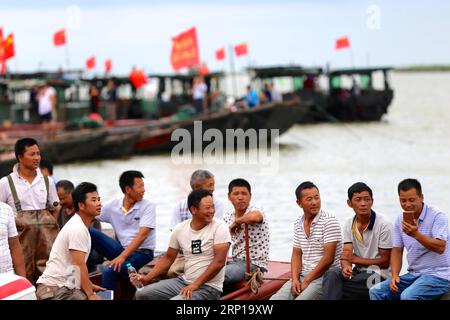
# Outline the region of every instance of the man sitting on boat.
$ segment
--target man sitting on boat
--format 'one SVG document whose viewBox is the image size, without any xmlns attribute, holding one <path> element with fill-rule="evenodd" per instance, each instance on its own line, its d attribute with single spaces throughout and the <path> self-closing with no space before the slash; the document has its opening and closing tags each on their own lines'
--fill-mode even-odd
<svg viewBox="0 0 450 320">
<path fill-rule="evenodd" d="M 105 289 L 95 285 L 89 280 L 88 271 L 86 263 L 91 247 L 91 241 L 88 229 L 91 223 L 101 211 L 101 202 L 95 185 L 87 182 L 83 182 L 74 189 L 73 194 L 74 206 L 76 212 L 59 233 L 52 248 L 45 270 L 37 282 L 38 283 L 36 294 L 39 300 L 101 300 L 101 298 L 95 294 L 95 291 L 101 291 Z"/>
<path fill-rule="evenodd" d="M 319 190 L 312 182 L 307 181 L 302 183 L 297 187 L 296 192 L 297 203 L 303 210 L 304 214 L 295 222 L 294 231 L 294 239 L 291 260 L 291 280 L 287 281 L 280 290 L 271 297 L 271 300 L 318 300 L 322 298 L 322 282 L 323 274 L 331 267 L 339 267 L 339 259 L 342 252 L 342 237 L 339 223 L 335 216 L 326 211 L 321 208 L 321 202 Z"/>
<path fill-rule="evenodd" d="M 373 200 L 372 190 L 365 183 L 359 182 L 352 185 L 348 190 L 348 198 L 347 203 L 356 214 L 348 220 L 343 229 L 343 252 L 341 258 L 341 268 L 331 268 L 324 274 L 323 281 L 323 300 L 338 300 L 342 299 L 351 300 L 369 300 L 369 290 L 375 283 L 390 277 L 389 266 L 392 243 L 391 235 L 392 231 L 392 225 L 382 216 L 372 210 Z M 351 265 L 355 265 L 354 269 Z"/>
<path fill-rule="evenodd" d="M 192 173 L 190 180 L 190 185 L 192 190 L 196 190 L 203 189 L 208 191 L 213 194 L 215 187 L 215 182 L 214 175 L 210 171 L 206 170 L 197 170 Z M 171 231 L 178 224 L 186 220 L 191 218 L 192 216 L 188 207 L 187 198 L 179 202 L 179 203 L 174 209 L 171 221 Z M 179 253 L 175 261 L 170 268 L 168 272 L 168 277 L 175 277 L 183 273 L 184 267 L 184 259 L 183 254 Z M 218 219 L 222 219 L 224 207 L 224 205 L 217 197 L 213 197 L 213 200 L 215 209 L 215 213 L 214 217 Z"/>
<path fill-rule="evenodd" d="M 229 183 L 228 190 L 229 190 L 228 197 L 235 210 L 225 215 L 224 220 L 229 226 L 230 233 L 232 237 L 232 260 L 228 262 L 225 271 L 225 276 L 224 285 L 226 286 L 246 279 L 246 273 L 250 274 L 258 269 L 263 272 L 267 271 L 268 258 L 270 245 L 269 229 L 267 220 L 263 211 L 257 207 L 250 205 L 251 197 L 251 187 L 248 181 L 241 179 L 234 179 Z M 247 232 L 244 230 L 248 228 Z"/>
<path fill-rule="evenodd" d="M 259 96 L 257 92 L 249 85 L 247 87 L 247 92 L 244 98 L 244 101 L 247 107 L 254 107 L 259 105 Z"/>
<path fill-rule="evenodd" d="M 136 300 L 182 300 L 186 299 L 199 300 L 218 300 L 222 291 L 225 271 L 225 264 L 231 238 L 227 225 L 222 221 L 214 219 L 214 204 L 212 194 L 208 191 L 201 189 L 192 191 L 188 197 L 188 205 L 193 217 L 177 225 L 174 229 L 170 237 L 168 249 L 163 257 L 159 259 L 154 268 L 146 275 L 131 275 L 131 282 L 140 281 L 144 284 L 148 284 L 157 277 L 165 273 L 176 259 L 177 254 L 181 250 L 185 258 L 184 275 L 151 284 L 136 292 Z"/>
<path fill-rule="evenodd" d="M 124 196 L 109 202 L 102 209 L 102 213 L 97 217 L 97 221 L 111 223 L 118 241 L 114 240 L 95 228 L 90 228 L 89 231 L 92 238 L 92 247 L 101 255 L 110 260 L 104 269 L 102 275 L 102 286 L 110 290 L 116 290 L 118 282 L 121 277 L 127 277 L 127 263 L 129 263 L 137 269 L 141 268 L 153 259 L 154 251 L 156 243 L 156 233 L 155 235 L 156 221 L 155 204 L 143 198 L 144 197 L 145 189 L 142 172 L 136 171 L 124 171 L 119 178 L 119 184 Z"/>
<path fill-rule="evenodd" d="M 447 214 L 434 207 L 423 202 L 424 198 L 421 185 L 416 179 L 406 179 L 398 184 L 398 193 L 401 207 L 405 211 L 395 221 L 393 236 L 393 246 L 391 258 L 392 277 L 372 287 L 369 292 L 371 300 L 430 300 L 438 298 L 450 291 L 450 247 L 447 243 L 450 239 Z M 407 251 L 408 272 L 400 277 L 404 247 Z"/>
</svg>

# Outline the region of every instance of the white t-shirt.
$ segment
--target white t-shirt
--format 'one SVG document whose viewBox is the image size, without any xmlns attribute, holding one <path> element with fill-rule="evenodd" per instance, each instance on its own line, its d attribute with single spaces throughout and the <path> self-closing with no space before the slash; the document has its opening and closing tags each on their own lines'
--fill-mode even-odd
<svg viewBox="0 0 450 320">
<path fill-rule="evenodd" d="M 14 271 L 9 245 L 9 239 L 13 238 L 18 236 L 18 234 L 15 223 L 14 215 L 12 209 L 6 204 L 0 202 L 0 273 L 5 273 Z"/>
<path fill-rule="evenodd" d="M 56 90 L 52 87 L 47 87 L 44 93 L 40 96 L 39 101 L 39 107 L 38 111 L 39 115 L 44 115 L 49 113 L 52 112 L 52 97 L 56 96 Z"/>
<path fill-rule="evenodd" d="M 71 289 L 80 289 L 80 271 L 73 265 L 70 253 L 70 250 L 80 251 L 86 253 L 85 258 L 85 262 L 87 261 L 91 248 L 91 240 L 89 232 L 87 228 L 78 214 L 75 214 L 64 226 L 59 233 L 52 247 L 49 258 L 46 264 L 46 269 L 40 277 L 37 282 L 49 286 L 67 287 Z"/>
<path fill-rule="evenodd" d="M 209 224 L 202 229 L 197 231 L 192 229 L 190 225 L 192 219 L 188 219 L 175 227 L 171 235 L 169 242 L 169 247 L 177 250 L 181 249 L 185 258 L 184 274 L 183 277 L 188 283 L 192 283 L 207 270 L 214 258 L 214 245 L 222 244 L 231 242 L 231 237 L 227 226 L 224 222 L 215 219 Z M 216 276 L 204 284 L 222 291 L 225 272 L 225 265 L 216 275 Z"/>
<path fill-rule="evenodd" d="M 47 191 L 44 178 L 39 169 L 36 170 L 37 174 L 31 184 L 25 179 L 19 176 L 18 169 L 18 164 L 16 164 L 13 169 L 12 178 L 14 184 L 20 201 L 22 210 L 37 210 L 46 208 L 47 195 Z M 0 202 L 6 202 L 16 213 L 16 208 L 7 177 L 0 178 Z M 49 179 L 49 195 L 50 203 L 59 202 L 59 199 L 56 190 L 55 184 Z"/>
<path fill-rule="evenodd" d="M 205 96 L 207 91 L 207 87 L 205 83 L 197 83 L 199 84 L 195 84 L 193 88 L 193 99 L 203 99 Z"/>
</svg>

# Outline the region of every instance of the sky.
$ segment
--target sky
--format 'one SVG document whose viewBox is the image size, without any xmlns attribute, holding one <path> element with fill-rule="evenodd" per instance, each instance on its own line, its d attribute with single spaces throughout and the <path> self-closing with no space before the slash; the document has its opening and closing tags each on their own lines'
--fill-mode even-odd
<svg viewBox="0 0 450 320">
<path fill-rule="evenodd" d="M 67 68 L 67 56 L 70 68 L 84 68 L 86 59 L 94 54 L 98 60 L 95 74 L 104 73 L 104 60 L 113 59 L 113 73 L 119 75 L 128 74 L 134 65 L 150 73 L 173 73 L 169 58 L 172 44 L 171 38 L 194 26 L 197 30 L 201 60 L 207 64 L 211 70 L 230 70 L 229 60 L 223 62 L 215 60 L 215 50 L 244 42 L 248 43 L 249 55 L 235 59 L 236 70 L 251 66 L 261 66 L 297 64 L 307 66 L 324 66 L 328 63 L 334 68 L 356 66 L 435 64 L 450 64 L 450 18 L 450 2 L 432 0 L 426 1 L 305 0 L 301 1 L 280 0 L 276 1 L 211 1 L 202 0 L 190 1 L 146 1 L 140 0 L 118 1 L 96 1 L 94 5 L 90 1 L 80 0 L 63 1 L 0 0 L 0 26 L 5 34 L 14 33 L 16 57 L 8 61 L 8 68 L 14 72 L 25 72 L 41 70 L 54 70 L 59 67 Z M 53 33 L 62 28 L 67 28 L 67 47 L 54 47 L 52 41 Z M 335 39 L 348 35 L 351 46 L 350 50 L 334 50 Z"/>
</svg>

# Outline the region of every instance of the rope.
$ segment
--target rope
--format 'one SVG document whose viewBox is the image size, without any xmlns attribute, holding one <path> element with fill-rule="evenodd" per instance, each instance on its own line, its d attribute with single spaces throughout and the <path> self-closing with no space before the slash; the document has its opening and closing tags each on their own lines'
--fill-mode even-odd
<svg viewBox="0 0 450 320">
<path fill-rule="evenodd" d="M 248 279 L 249 279 L 248 284 L 250 287 L 251 291 L 255 294 L 257 294 L 260 286 L 261 286 L 264 281 L 264 275 L 261 271 L 260 268 L 256 268 L 256 270 L 252 272 L 246 272 L 245 274 L 245 278 Z"/>
</svg>

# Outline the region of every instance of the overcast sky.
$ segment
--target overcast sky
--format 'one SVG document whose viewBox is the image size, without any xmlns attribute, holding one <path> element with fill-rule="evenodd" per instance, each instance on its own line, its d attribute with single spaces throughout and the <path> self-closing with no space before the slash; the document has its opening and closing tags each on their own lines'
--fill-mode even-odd
<svg viewBox="0 0 450 320">
<path fill-rule="evenodd" d="M 201 59 L 213 70 L 229 69 L 229 62 L 215 62 L 214 51 L 223 46 L 248 42 L 250 56 L 238 58 L 235 63 L 238 70 L 250 64 L 259 66 L 281 64 L 324 65 L 329 61 L 332 67 L 349 67 L 352 55 L 356 66 L 375 65 L 397 65 L 450 63 L 450 3 L 442 1 L 355 1 L 318 0 L 290 1 L 202 1 L 145 1 L 141 0 L 119 1 L 98 1 L 94 4 L 83 0 L 61 1 L 52 0 L 44 1 L 1 0 L 0 5 L 0 25 L 6 35 L 13 31 L 15 37 L 16 57 L 8 62 L 8 67 L 13 71 L 34 71 L 40 69 L 55 69 L 59 66 L 66 66 L 66 48 L 69 54 L 71 68 L 83 68 L 86 59 L 93 54 L 97 57 L 97 73 L 103 73 L 105 58 L 113 59 L 113 72 L 117 74 L 127 74 L 133 65 L 143 68 L 148 72 L 172 72 L 170 62 L 171 38 L 193 26 L 197 27 Z M 54 47 L 52 43 L 53 32 L 67 27 L 68 47 Z M 345 35 L 349 36 L 352 50 L 335 51 L 334 47 L 335 39 Z"/>
</svg>

